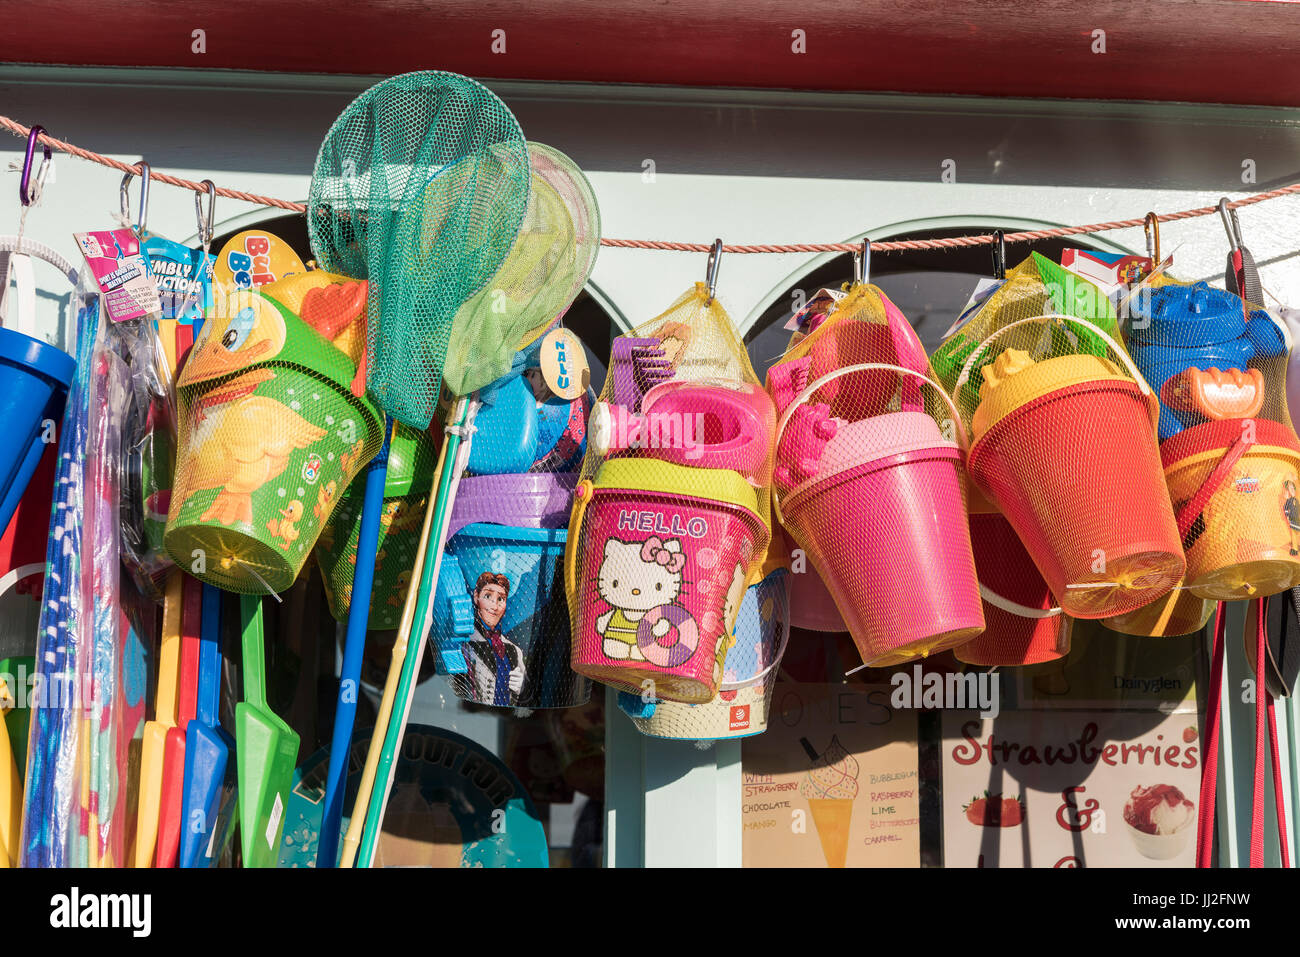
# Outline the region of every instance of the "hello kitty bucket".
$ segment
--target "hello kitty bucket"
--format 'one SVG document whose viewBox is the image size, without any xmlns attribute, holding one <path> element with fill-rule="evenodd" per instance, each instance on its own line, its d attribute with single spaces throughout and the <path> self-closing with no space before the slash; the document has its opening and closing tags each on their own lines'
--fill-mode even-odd
<svg viewBox="0 0 1300 957">
<path fill-rule="evenodd" d="M 603 462 L 592 481 L 579 482 L 569 528 L 566 574 L 573 625 L 572 666 L 575 671 L 620 690 L 646 692 L 664 700 L 695 704 L 713 700 L 723 675 L 717 653 L 719 642 L 730 634 L 744 594 L 751 561 L 766 548 L 770 532 L 760 517 L 757 493 L 739 474 L 731 470 L 694 468 L 649 458 L 618 458 Z"/>
</svg>

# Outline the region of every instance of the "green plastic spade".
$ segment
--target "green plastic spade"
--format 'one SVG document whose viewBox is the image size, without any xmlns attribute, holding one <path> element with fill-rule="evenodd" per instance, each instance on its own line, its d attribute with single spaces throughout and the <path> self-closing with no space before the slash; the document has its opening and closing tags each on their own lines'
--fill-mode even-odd
<svg viewBox="0 0 1300 957">
<path fill-rule="evenodd" d="M 288 725 L 270 710 L 266 701 L 265 654 L 261 597 L 254 595 L 241 595 L 241 608 L 244 701 L 236 705 L 236 747 L 242 855 L 244 867 L 273 867 L 277 864 L 284 817 L 299 747 L 299 737 Z"/>
</svg>

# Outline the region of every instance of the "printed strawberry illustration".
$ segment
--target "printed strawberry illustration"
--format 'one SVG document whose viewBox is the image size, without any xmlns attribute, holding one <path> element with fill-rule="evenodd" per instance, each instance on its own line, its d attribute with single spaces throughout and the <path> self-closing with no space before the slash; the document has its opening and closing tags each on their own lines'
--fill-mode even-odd
<svg viewBox="0 0 1300 957">
<path fill-rule="evenodd" d="M 984 795 L 975 797 L 963 808 L 966 818 L 974 825 L 988 827 L 1016 827 L 1024 821 L 1024 810 L 1023 799 L 1016 797 L 1003 798 L 1001 793 L 991 794 L 985 790 Z"/>
<path fill-rule="evenodd" d="M 1182 736 L 1185 743 L 1189 744 L 1197 740 L 1198 734 L 1197 727 L 1190 725 L 1183 730 Z"/>
</svg>

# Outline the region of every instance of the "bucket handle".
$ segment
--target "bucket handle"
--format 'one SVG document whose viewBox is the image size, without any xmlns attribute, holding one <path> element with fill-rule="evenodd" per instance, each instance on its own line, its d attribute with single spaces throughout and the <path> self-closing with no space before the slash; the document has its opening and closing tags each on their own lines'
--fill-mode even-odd
<svg viewBox="0 0 1300 957">
<path fill-rule="evenodd" d="M 957 442 L 964 458 L 968 450 L 966 431 L 959 412 L 952 399 L 941 385 L 923 373 L 901 366 L 883 363 L 863 363 L 840 368 L 820 377 L 807 385 L 785 408 L 777 424 L 773 448 L 779 450 L 784 431 L 793 413 L 809 399 L 819 389 L 831 381 L 849 373 L 878 370 L 894 372 L 914 377 L 932 386 L 951 410 L 953 425 L 957 435 Z M 780 505 L 780 494 L 774 484 L 772 500 L 777 519 L 781 524 L 785 524 Z"/>
<path fill-rule="evenodd" d="M 1033 619 L 1044 619 L 1060 615 L 1063 611 L 1059 606 L 1047 609 L 1030 608 L 1010 600 L 994 592 L 981 582 L 978 587 L 981 597 L 990 604 L 1002 610 L 1019 617 Z"/>
<path fill-rule="evenodd" d="M 1152 397 L 1151 388 L 1132 360 L 1125 349 L 1110 336 L 1091 323 L 1061 314 L 1045 314 L 1014 321 L 994 331 L 975 347 L 969 355 L 953 388 L 953 394 L 958 395 L 965 384 L 969 381 L 969 377 L 975 363 L 982 350 L 994 339 L 1011 329 L 1025 324 L 1052 320 L 1060 322 L 1067 322 L 1086 327 L 1087 331 L 1103 340 L 1131 374 L 1144 396 Z M 1153 405 L 1153 410 L 1158 418 L 1159 406 L 1158 402 Z"/>
<path fill-rule="evenodd" d="M 589 480 L 581 480 L 575 488 L 564 559 L 564 570 L 566 590 L 571 596 L 576 593 L 577 583 L 576 566 L 582 521 L 587 507 L 594 496 L 594 484 Z"/>
<path fill-rule="evenodd" d="M 789 598 L 790 584 L 787 580 L 779 591 L 779 600 L 782 628 L 776 649 L 769 664 L 757 673 L 743 680 L 719 683 L 719 691 L 736 691 L 757 684 L 781 664 L 787 645 L 790 632 L 790 605 Z"/>
</svg>

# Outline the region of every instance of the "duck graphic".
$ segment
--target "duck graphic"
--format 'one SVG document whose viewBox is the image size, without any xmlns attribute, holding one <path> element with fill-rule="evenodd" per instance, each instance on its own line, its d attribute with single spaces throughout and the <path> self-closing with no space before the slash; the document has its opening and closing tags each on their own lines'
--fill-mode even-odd
<svg viewBox="0 0 1300 957">
<path fill-rule="evenodd" d="M 242 308 L 207 322 L 176 384 L 181 388 L 212 380 L 220 380 L 189 404 L 187 430 L 191 450 L 176 475 L 173 494 L 184 501 L 199 491 L 218 489 L 216 496 L 198 520 L 226 525 L 252 525 L 252 493 L 283 473 L 293 452 L 307 447 L 328 435 L 281 402 L 254 392 L 259 386 L 276 378 L 273 368 L 249 366 L 274 358 L 285 345 L 286 329 L 283 317 L 269 301 L 252 296 Z"/>
<path fill-rule="evenodd" d="M 334 480 L 330 480 L 323 485 L 318 492 L 317 501 L 313 507 L 313 514 L 318 518 L 322 518 L 328 515 L 330 505 L 337 491 L 337 484 Z"/>
<path fill-rule="evenodd" d="M 302 518 L 304 509 L 301 501 L 296 499 L 289 502 L 287 508 L 280 510 L 281 519 L 269 521 L 267 527 L 273 538 L 282 539 L 281 549 L 288 551 L 292 543 L 298 539 L 300 533 L 296 525 Z"/>
</svg>

